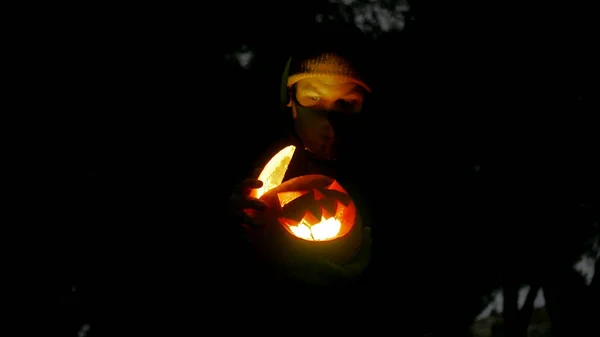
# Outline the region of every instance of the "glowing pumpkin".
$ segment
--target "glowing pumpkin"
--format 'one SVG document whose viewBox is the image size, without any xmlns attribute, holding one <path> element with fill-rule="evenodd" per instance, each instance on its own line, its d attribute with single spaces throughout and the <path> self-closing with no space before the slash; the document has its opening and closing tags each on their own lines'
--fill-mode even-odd
<svg viewBox="0 0 600 337">
<path fill-rule="evenodd" d="M 323 175 L 308 175 L 295 178 L 282 182 L 295 150 L 293 145 L 283 149 L 272 158 L 258 177 L 263 183 L 263 187 L 252 191 L 251 195 L 264 201 L 268 205 L 267 210 L 256 215 L 266 226 L 253 236 L 260 249 L 270 258 L 286 264 L 300 253 L 305 257 L 310 255 L 326 258 L 334 262 L 343 263 L 351 259 L 362 243 L 362 226 L 352 198 L 336 180 Z"/>
</svg>

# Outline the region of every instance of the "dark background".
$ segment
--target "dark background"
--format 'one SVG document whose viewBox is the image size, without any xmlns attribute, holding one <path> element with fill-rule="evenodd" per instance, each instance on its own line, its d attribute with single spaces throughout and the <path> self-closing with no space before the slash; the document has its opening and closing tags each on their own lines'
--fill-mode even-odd
<svg viewBox="0 0 600 337">
<path fill-rule="evenodd" d="M 307 0 L 266 3 L 230 1 L 193 6 L 157 5 L 52 8 L 40 14 L 48 24 L 35 32 L 34 57 L 40 93 L 34 100 L 43 109 L 41 141 L 37 142 L 31 174 L 35 179 L 45 225 L 37 232 L 44 249 L 39 255 L 40 276 L 36 282 L 42 311 L 52 318 L 45 328 L 72 337 L 83 324 L 92 324 L 88 336 L 112 336 L 133 330 L 201 333 L 216 320 L 236 320 L 253 304 L 239 304 L 229 290 L 244 288 L 244 280 L 229 278 L 233 247 L 230 230 L 219 228 L 232 187 L 249 173 L 252 162 L 275 138 L 282 119 L 278 101 L 280 77 L 292 41 L 298 38 L 293 29 L 321 14 L 347 20 L 339 11 L 369 3 L 358 1 L 345 7 L 325 1 Z M 409 0 L 402 29 L 384 31 L 372 25 L 376 103 L 364 134 L 380 159 L 373 166 L 375 193 L 367 197 L 380 201 L 381 209 L 401 209 L 400 214 L 391 214 L 393 242 L 387 263 L 403 277 L 385 281 L 391 301 L 360 310 L 378 317 L 395 310 L 404 311 L 398 331 L 419 336 L 429 332 L 446 335 L 462 333 L 485 304 L 485 295 L 502 286 L 507 295 L 522 284 L 543 288 L 556 335 L 580 336 L 574 329 L 591 329 L 598 277 L 587 287 L 571 267 L 583 253 L 593 251 L 589 243 L 598 233 L 598 150 L 591 110 L 598 98 L 592 87 L 593 46 L 592 27 L 593 11 L 581 2 L 524 6 L 508 3 L 451 2 L 433 5 Z M 244 46 L 254 54 L 249 68 L 242 68 L 231 55 Z M 268 328 L 270 323 L 255 322 L 249 330 Z M 520 314 L 505 309 L 508 323 Z M 382 6 L 394 8 L 396 1 L 381 2 Z"/>
</svg>

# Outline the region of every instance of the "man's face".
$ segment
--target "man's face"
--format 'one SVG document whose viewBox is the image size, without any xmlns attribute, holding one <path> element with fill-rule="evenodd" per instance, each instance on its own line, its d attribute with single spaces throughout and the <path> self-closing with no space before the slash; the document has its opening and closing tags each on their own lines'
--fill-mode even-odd
<svg viewBox="0 0 600 337">
<path fill-rule="evenodd" d="M 349 80 L 335 76 L 318 76 L 320 77 L 308 78 L 297 82 L 290 104 L 293 113 L 295 129 L 306 147 L 318 157 L 324 159 L 335 159 L 336 130 L 337 124 L 331 120 L 337 119 L 341 121 L 361 113 L 365 96 L 365 91 L 361 86 Z"/>
</svg>

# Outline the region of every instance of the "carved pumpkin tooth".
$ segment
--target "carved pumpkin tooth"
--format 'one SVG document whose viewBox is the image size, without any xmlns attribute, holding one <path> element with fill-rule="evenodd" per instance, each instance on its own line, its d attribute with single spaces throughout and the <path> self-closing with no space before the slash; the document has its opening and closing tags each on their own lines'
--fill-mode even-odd
<svg viewBox="0 0 600 337">
<path fill-rule="evenodd" d="M 286 218 L 278 218 L 279 223 L 285 226 L 296 226 L 301 222 L 292 219 Z"/>
<path fill-rule="evenodd" d="M 333 217 L 333 214 L 329 213 L 324 207 L 321 207 L 321 215 L 322 213 L 321 217 L 325 219 L 328 219 Z"/>
<path fill-rule="evenodd" d="M 309 211 L 307 211 L 304 216 L 301 222 L 305 222 L 308 224 L 312 225 L 317 223 L 321 220 L 318 218 Z"/>
<path fill-rule="evenodd" d="M 321 200 L 325 198 L 325 197 L 321 192 L 316 189 L 313 189 L 314 196 L 314 200 Z"/>
<path fill-rule="evenodd" d="M 343 217 L 346 207 L 344 204 L 338 201 L 337 204 L 336 212 L 335 217 L 339 219 L 340 219 Z"/>
</svg>

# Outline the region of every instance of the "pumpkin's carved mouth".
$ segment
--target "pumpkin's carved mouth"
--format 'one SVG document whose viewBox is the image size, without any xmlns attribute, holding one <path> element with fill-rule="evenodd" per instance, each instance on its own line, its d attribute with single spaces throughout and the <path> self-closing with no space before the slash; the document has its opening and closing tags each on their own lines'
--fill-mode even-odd
<svg viewBox="0 0 600 337">
<path fill-rule="evenodd" d="M 347 207 L 352 207 L 350 198 L 345 194 L 337 190 L 330 188 L 342 188 L 335 182 L 327 188 L 321 191 L 317 189 L 310 191 L 297 191 L 283 192 L 276 194 L 286 218 L 279 218 L 279 222 L 286 227 L 296 236 L 303 239 L 313 241 L 322 241 L 334 239 L 341 233 L 342 228 L 342 224 L 339 219 L 342 219 L 346 211 Z"/>
<path fill-rule="evenodd" d="M 311 225 L 306 219 L 311 215 L 308 213 L 296 226 L 287 219 L 280 219 L 283 225 L 287 225 L 289 230 L 296 236 L 305 240 L 312 241 L 326 241 L 335 238 L 340 231 L 342 226 L 340 221 L 333 217 L 328 218 L 322 217 L 321 220 L 316 223 Z"/>
</svg>

